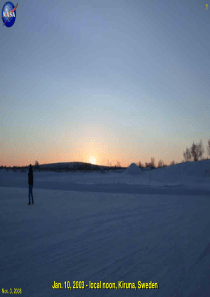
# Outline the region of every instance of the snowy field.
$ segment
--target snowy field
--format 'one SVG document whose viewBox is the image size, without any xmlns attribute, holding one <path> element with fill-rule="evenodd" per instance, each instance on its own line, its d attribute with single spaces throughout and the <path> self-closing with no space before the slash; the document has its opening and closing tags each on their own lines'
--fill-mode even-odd
<svg viewBox="0 0 210 297">
<path fill-rule="evenodd" d="M 171 297 L 175 296 L 206 297 L 210 296 L 210 166 L 210 160 L 201 162 L 181 164 L 146 172 L 137 171 L 134 165 L 125 172 L 85 173 L 72 173 L 34 172 L 34 205 L 28 205 L 28 196 L 27 173 L 0 170 L 0 277 L 1 289 L 8 290 L 21 287 L 22 292 L 21 296 L 33 297 L 50 296 L 151 296 Z M 88 289 L 89 282 L 116 283 L 116 289 Z M 143 283 L 158 283 L 160 289 L 138 289 L 139 281 Z M 53 282 L 60 283 L 64 287 L 64 281 L 69 281 L 72 289 L 52 289 Z M 121 289 L 118 285 L 119 281 L 136 284 L 136 289 Z M 85 289 L 73 289 L 73 280 L 85 282 Z"/>
</svg>

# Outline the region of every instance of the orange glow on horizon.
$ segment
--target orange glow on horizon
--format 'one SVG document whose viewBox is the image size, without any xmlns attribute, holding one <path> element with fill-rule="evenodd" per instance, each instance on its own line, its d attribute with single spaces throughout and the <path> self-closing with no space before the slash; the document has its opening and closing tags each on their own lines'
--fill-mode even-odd
<svg viewBox="0 0 210 297">
<path fill-rule="evenodd" d="M 151 157 L 155 158 L 156 167 L 160 159 L 168 166 L 173 160 L 177 163 L 179 163 L 183 160 L 182 155 L 178 152 L 169 154 L 166 158 L 159 152 L 155 154 L 144 149 L 136 150 L 135 151 L 126 146 L 122 147 L 118 146 L 117 147 L 113 146 L 109 143 L 103 143 L 93 139 L 92 142 L 85 142 L 81 141 L 77 142 L 69 150 L 69 146 L 63 145 L 55 148 L 49 145 L 45 147 L 42 147 L 38 144 L 31 146 L 27 144 L 14 151 L 14 147 L 3 147 L 1 152 L 0 165 L 9 167 L 18 166 L 27 166 L 30 164 L 34 165 L 37 160 L 40 165 L 45 164 L 59 163 L 78 162 L 89 163 L 104 166 L 115 166 L 119 162 L 121 167 L 126 167 L 133 163 L 139 164 L 139 160 L 143 166 L 144 164 L 151 162 Z"/>
<path fill-rule="evenodd" d="M 96 158 L 93 156 L 92 155 L 89 159 L 89 163 L 96 165 Z"/>
<path fill-rule="evenodd" d="M 113 159 L 108 157 L 109 156 L 103 157 L 98 154 L 88 156 L 87 154 L 82 158 L 81 159 L 81 154 L 76 156 L 76 154 L 69 159 L 69 155 L 65 154 L 64 155 L 63 157 L 60 156 L 56 158 L 49 158 L 51 157 L 45 158 L 41 158 L 41 156 L 36 156 L 32 158 L 31 157 L 25 158 L 22 156 L 22 158 L 18 158 L 18 157 L 10 159 L 11 160 L 0 159 L 0 166 L 5 166 L 9 167 L 18 166 L 22 167 L 23 166 L 27 166 L 30 164 L 34 165 L 36 160 L 37 161 L 38 161 L 40 165 L 45 164 L 59 163 L 78 162 L 90 163 L 95 165 L 108 166 L 115 166 L 119 162 L 121 167 L 126 167 L 130 165 L 132 163 L 136 163 L 138 166 L 139 162 L 139 160 L 144 167 L 145 163 L 145 162 L 150 163 L 151 159 L 135 158 L 117 158 Z M 155 165 L 156 167 L 160 159 L 167 165 L 171 165 L 169 164 L 174 160 L 176 164 L 182 162 L 182 159 L 179 158 L 169 159 L 159 158 L 155 158 Z"/>
</svg>

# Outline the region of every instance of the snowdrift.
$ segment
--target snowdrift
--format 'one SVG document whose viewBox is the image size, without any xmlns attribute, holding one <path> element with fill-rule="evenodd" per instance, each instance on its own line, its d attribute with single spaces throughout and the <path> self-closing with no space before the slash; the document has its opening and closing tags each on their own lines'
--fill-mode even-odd
<svg viewBox="0 0 210 297">
<path fill-rule="evenodd" d="M 102 175 L 100 172 L 92 172 L 91 174 L 83 172 L 60 172 L 52 171 L 34 172 L 34 188 L 39 189 L 49 189 L 69 191 L 118 193 L 142 193 L 153 194 L 157 193 L 172 194 L 183 194 L 195 195 L 196 193 L 200 195 L 209 195 L 210 191 L 210 160 L 197 162 L 176 164 L 165 168 L 161 168 L 147 171 L 143 170 L 143 172 L 136 164 L 132 164 L 122 173 L 112 172 L 108 172 Z M 1 169 L 0 172 L 0 187 L 9 187 L 28 188 L 28 172 L 26 172 Z"/>
<path fill-rule="evenodd" d="M 204 161 L 192 162 L 187 162 L 179 164 L 181 174 L 188 176 L 201 177 L 205 177 L 209 176 L 210 166 L 210 160 L 202 160 Z"/>
<path fill-rule="evenodd" d="M 134 163 L 132 163 L 124 172 L 123 174 L 128 175 L 140 175 L 142 174 L 142 170 Z"/>
<path fill-rule="evenodd" d="M 140 181 L 144 181 L 144 177 L 148 176 L 150 186 L 166 186 L 164 185 L 173 186 L 171 185 L 182 186 L 201 187 L 202 183 L 202 188 L 207 186 L 209 189 L 210 175 L 210 160 L 203 160 L 205 161 L 193 162 L 187 162 L 169 166 L 164 168 L 160 168 L 152 170 L 145 172 L 143 169 L 143 174 Z"/>
</svg>

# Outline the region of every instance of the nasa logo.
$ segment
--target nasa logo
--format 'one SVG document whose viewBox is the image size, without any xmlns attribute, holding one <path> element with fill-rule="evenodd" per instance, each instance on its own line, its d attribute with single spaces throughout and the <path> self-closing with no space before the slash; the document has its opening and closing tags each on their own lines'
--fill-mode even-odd
<svg viewBox="0 0 210 297">
<path fill-rule="evenodd" d="M 18 5 L 18 3 L 15 7 L 13 4 L 14 3 L 9 2 L 5 3 L 2 10 L 2 14 L 3 26 L 5 25 L 7 27 L 12 27 L 15 22 L 16 16 L 16 9 Z"/>
</svg>

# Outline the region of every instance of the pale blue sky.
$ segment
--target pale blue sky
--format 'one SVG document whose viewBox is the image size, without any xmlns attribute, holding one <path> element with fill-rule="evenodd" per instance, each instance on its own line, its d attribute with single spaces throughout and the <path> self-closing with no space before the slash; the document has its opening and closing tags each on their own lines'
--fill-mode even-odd
<svg viewBox="0 0 210 297">
<path fill-rule="evenodd" d="M 167 163 L 173 160 L 180 162 L 183 158 L 183 149 L 202 139 L 205 147 L 209 138 L 210 114 L 209 102 L 210 84 L 210 2 L 208 11 L 204 1 L 149 0 L 85 1 L 50 0 L 45 1 L 18 1 L 16 22 L 12 28 L 0 26 L 1 45 L 0 50 L 1 63 L 0 72 L 0 152 L 0 165 L 26 165 L 37 160 L 41 163 L 53 162 L 78 161 L 88 162 L 91 156 L 96 159 L 96 163 L 107 165 L 108 160 L 114 164 L 119 160 L 123 166 L 137 161 L 148 162 L 153 155 L 157 162 L 160 158 Z"/>
</svg>

